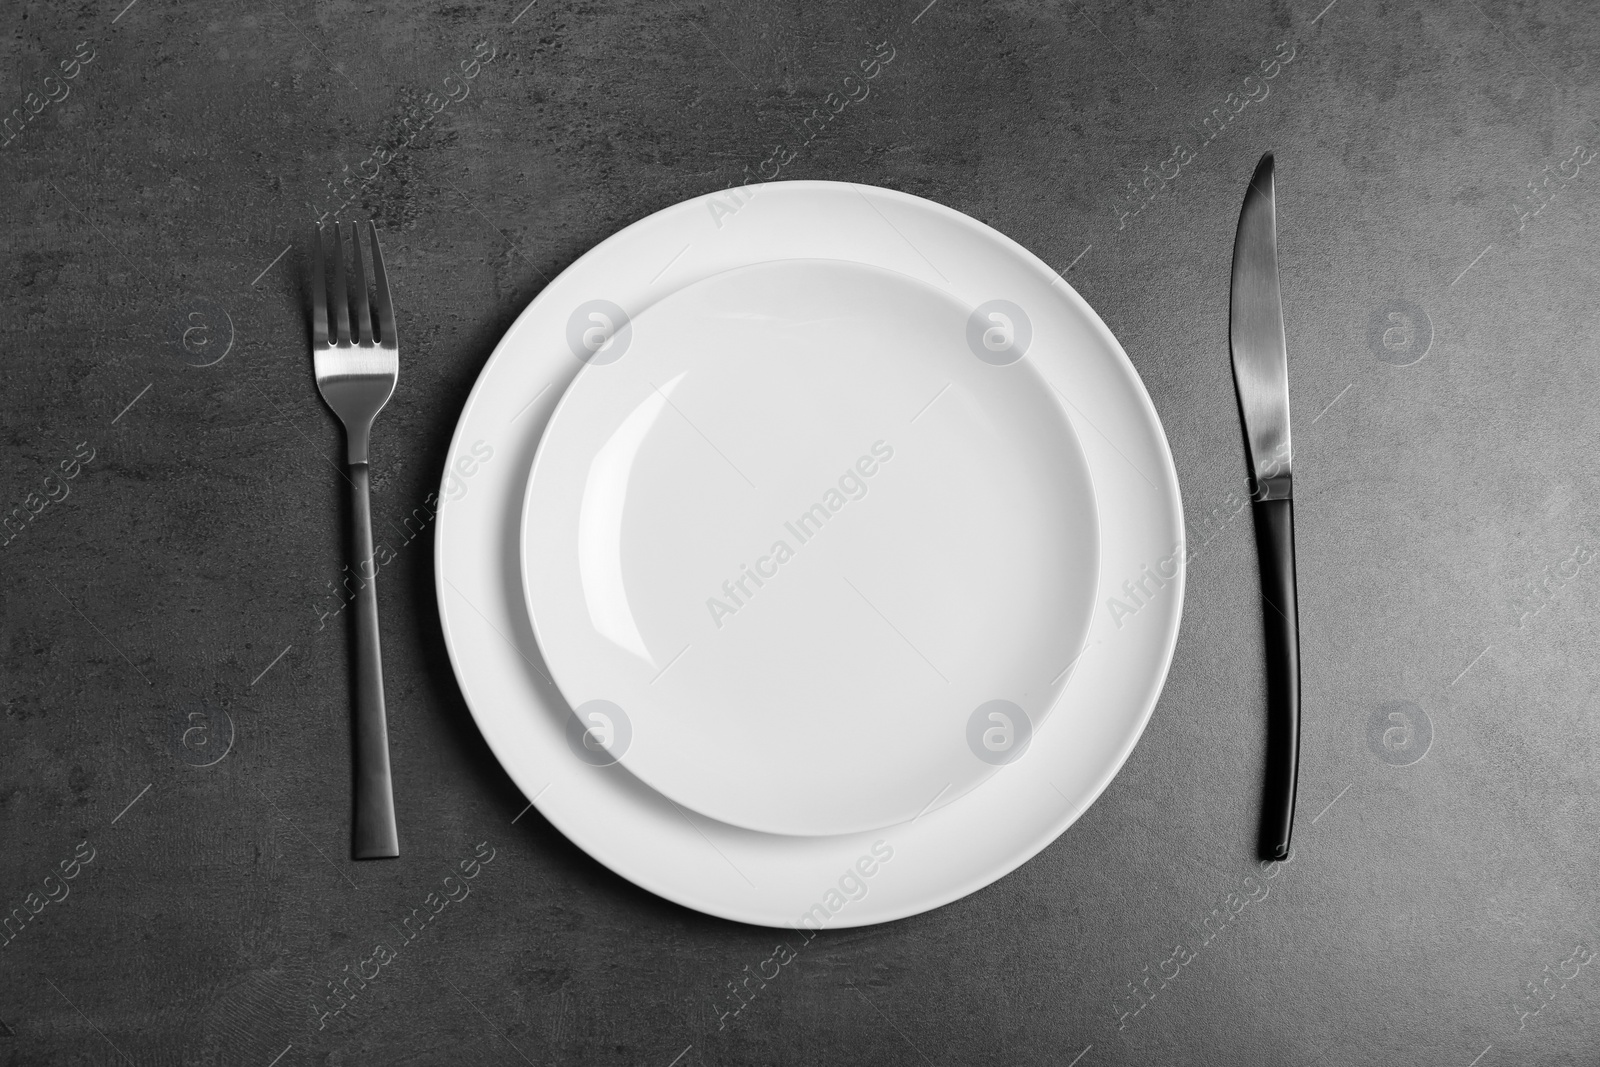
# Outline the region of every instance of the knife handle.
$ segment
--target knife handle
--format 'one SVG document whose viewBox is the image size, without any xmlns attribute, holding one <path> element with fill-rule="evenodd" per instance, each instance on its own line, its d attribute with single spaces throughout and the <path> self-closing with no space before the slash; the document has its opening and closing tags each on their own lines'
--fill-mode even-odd
<svg viewBox="0 0 1600 1067">
<path fill-rule="evenodd" d="M 1266 859 L 1282 859 L 1288 857 L 1297 789 L 1300 722 L 1300 684 L 1298 624 L 1292 499 L 1258 500 L 1253 506 L 1261 570 L 1267 675 L 1267 753 L 1261 846 Z"/>
</svg>

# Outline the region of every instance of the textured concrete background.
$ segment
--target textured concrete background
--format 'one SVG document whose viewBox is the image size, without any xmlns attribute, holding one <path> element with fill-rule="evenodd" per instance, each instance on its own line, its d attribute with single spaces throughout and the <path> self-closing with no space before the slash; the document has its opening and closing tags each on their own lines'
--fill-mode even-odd
<svg viewBox="0 0 1600 1067">
<path fill-rule="evenodd" d="M 229 3 L 5 3 L 0 73 L 11 121 L 1 154 L 4 495 L 0 888 L 11 922 L 0 950 L 0 1064 L 297 1064 L 1397 1064 L 1595 1063 L 1600 1014 L 1597 687 L 1600 492 L 1594 459 L 1600 215 L 1595 12 L 1582 2 L 1307 0 L 1190 5 L 954 0 L 859 3 Z M 613 877 L 529 811 L 479 738 L 447 665 L 434 600 L 429 530 L 384 571 L 382 618 L 403 859 L 357 866 L 348 853 L 347 633 L 317 616 L 342 561 L 340 434 L 310 378 L 301 270 L 308 226 L 323 212 L 379 221 L 409 355 L 374 442 L 374 517 L 392 529 L 436 487 L 456 415 L 497 338 L 550 277 L 615 229 L 665 205 L 742 180 L 885 40 L 897 58 L 782 174 L 877 183 L 939 200 L 998 227 L 1068 274 L 1127 346 L 1171 436 L 1196 555 L 1173 672 L 1149 730 L 1116 782 L 1076 826 L 1018 873 L 938 912 L 876 928 L 825 933 L 720 1030 L 731 983 L 772 954 L 776 935 L 687 912 Z M 1274 148 L 1295 419 L 1306 729 L 1296 855 L 1270 877 L 1254 862 L 1263 733 L 1260 623 L 1251 524 L 1234 510 L 1245 478 L 1225 337 L 1231 240 L 1244 183 L 1262 150 Z M 342 1014 L 319 1025 L 316 1004 L 476 853 L 493 858 Z M 454 102 L 372 178 L 371 150 L 405 140 L 405 115 L 488 48 L 468 98 Z"/>
</svg>

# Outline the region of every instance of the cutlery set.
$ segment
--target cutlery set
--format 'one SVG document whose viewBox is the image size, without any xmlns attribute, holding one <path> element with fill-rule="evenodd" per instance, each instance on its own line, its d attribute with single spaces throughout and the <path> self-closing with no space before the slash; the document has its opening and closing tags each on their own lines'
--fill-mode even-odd
<svg viewBox="0 0 1600 1067">
<path fill-rule="evenodd" d="M 1184 595 L 1182 570 L 1129 621 L 1096 609 L 1094 593 L 1182 544 L 1182 509 L 1167 442 L 1131 363 L 1093 310 L 1014 243 L 948 208 L 905 194 L 831 181 L 770 184 L 737 231 L 706 243 L 701 198 L 649 217 L 581 258 L 544 290 L 502 340 L 463 411 L 455 442 L 489 439 L 532 465 L 484 467 L 478 490 L 438 517 L 435 552 L 441 616 L 461 689 L 498 759 L 549 820 L 618 873 L 690 907 L 755 924 L 865 925 L 937 907 L 1002 876 L 1056 838 L 1109 783 L 1147 723 L 1169 667 Z M 363 580 L 353 621 L 354 858 L 398 856 L 382 677 L 369 497 L 370 431 L 399 377 L 395 314 L 375 225 L 313 233 L 311 342 L 318 391 L 345 427 L 353 564 Z M 1269 733 L 1260 847 L 1270 859 L 1289 856 L 1299 752 L 1299 673 L 1287 363 L 1275 244 L 1273 157 L 1256 167 L 1240 213 L 1233 262 L 1230 338 L 1261 563 Z M 584 309 L 601 305 L 629 309 L 627 352 L 614 361 L 575 359 L 564 342 Z M 898 859 L 862 896 L 833 906 L 822 889 L 874 839 Z M 1093 474 L 1117 459 L 1141 469 L 1154 497 Z M 738 600 L 706 618 L 705 589 Z M 1050 732 L 1039 729 L 1061 707 L 1078 709 Z M 508 640 L 531 627 L 536 646 Z"/>
</svg>

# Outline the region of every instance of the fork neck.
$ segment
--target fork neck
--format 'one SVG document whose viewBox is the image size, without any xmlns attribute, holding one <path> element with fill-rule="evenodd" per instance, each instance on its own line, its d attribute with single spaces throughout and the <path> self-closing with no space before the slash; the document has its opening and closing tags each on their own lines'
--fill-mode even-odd
<svg viewBox="0 0 1600 1067">
<path fill-rule="evenodd" d="M 368 464 L 368 450 L 370 438 L 370 424 L 359 424 L 347 427 L 347 466 L 364 465 Z"/>
</svg>

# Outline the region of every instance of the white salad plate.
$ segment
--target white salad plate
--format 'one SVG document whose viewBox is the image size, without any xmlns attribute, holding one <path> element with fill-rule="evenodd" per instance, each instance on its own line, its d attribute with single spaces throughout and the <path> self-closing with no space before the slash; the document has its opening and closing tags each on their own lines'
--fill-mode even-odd
<svg viewBox="0 0 1600 1067">
<path fill-rule="evenodd" d="M 859 926 L 914 914 L 969 894 L 1025 862 L 1068 827 L 1109 783 L 1140 736 L 1158 697 L 1176 640 L 1185 577 L 1181 508 L 1169 450 L 1153 407 L 1125 353 L 1092 309 L 1046 265 L 1005 236 L 955 211 L 906 194 L 836 182 L 786 182 L 697 198 L 649 216 L 596 247 L 552 281 L 511 327 L 478 379 L 452 443 L 436 537 L 438 591 L 446 641 L 467 703 L 497 758 L 543 816 L 601 863 L 654 893 L 713 915 L 770 926 Z"/>
<path fill-rule="evenodd" d="M 522 572 L 535 633 L 554 680 L 582 720 L 592 701 L 609 717 L 609 754 L 662 795 L 722 822 L 771 833 L 821 836 L 854 833 L 910 821 L 935 802 L 956 800 L 994 772 L 1025 734 L 1043 725 L 1087 633 L 1098 577 L 1098 536 L 1089 471 L 1063 407 L 1029 360 L 989 363 L 969 346 L 971 308 L 940 288 L 878 267 L 836 260 L 787 260 L 742 267 L 692 283 L 629 318 L 622 338 L 591 334 L 598 351 L 559 402 L 535 460 L 524 513 Z M 1003 351 L 1007 317 L 976 332 Z M 968 724 L 980 707 L 977 751 Z"/>
</svg>

